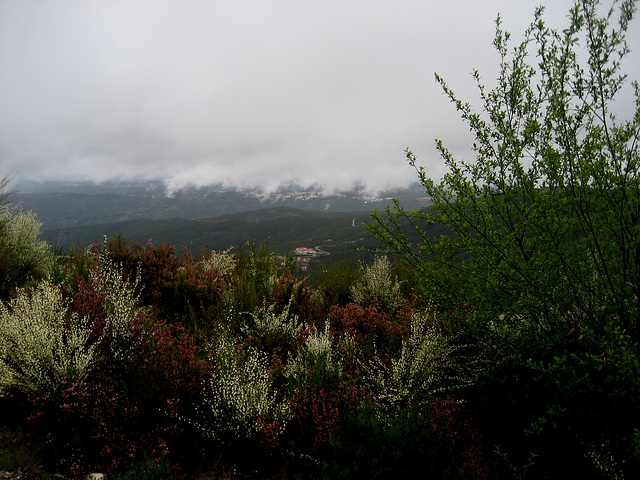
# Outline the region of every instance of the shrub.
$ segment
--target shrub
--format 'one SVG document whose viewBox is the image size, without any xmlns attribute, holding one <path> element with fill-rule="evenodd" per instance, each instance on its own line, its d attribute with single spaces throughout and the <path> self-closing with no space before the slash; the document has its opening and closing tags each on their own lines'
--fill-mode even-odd
<svg viewBox="0 0 640 480">
<path fill-rule="evenodd" d="M 230 296 L 228 303 L 237 313 L 250 312 L 263 303 L 272 290 L 274 284 L 278 282 L 284 273 L 293 269 L 291 262 L 287 260 L 283 261 L 274 252 L 270 252 L 267 245 L 263 244 L 259 248 L 253 243 L 247 251 L 241 247 L 235 257 L 236 267 L 230 286 Z M 289 295 L 286 295 L 285 303 L 289 300 Z"/>
<path fill-rule="evenodd" d="M 270 352 L 279 347 L 287 353 L 298 340 L 302 324 L 298 319 L 298 315 L 290 315 L 291 302 L 285 306 L 281 313 L 276 314 L 276 304 L 266 305 L 256 309 L 251 315 L 252 320 L 251 325 L 245 327 L 245 333 L 255 338 L 257 344 L 260 349 L 264 351 Z"/>
<path fill-rule="evenodd" d="M 227 281 L 221 272 L 207 266 L 207 262 L 195 262 L 185 249 L 183 261 L 177 257 L 175 247 L 170 244 L 162 244 L 155 246 L 150 242 L 144 246 L 132 242 L 128 247 L 122 237 L 116 236 L 101 248 L 105 255 L 116 265 L 121 265 L 125 277 L 133 279 L 138 277 L 141 294 L 140 299 L 142 305 L 151 307 L 158 317 L 190 326 L 199 337 L 202 331 L 207 334 L 209 326 L 224 309 L 224 295 L 227 288 Z"/>
<path fill-rule="evenodd" d="M 36 447 L 40 457 L 50 469 L 65 472 L 77 478 L 89 471 L 102 471 L 111 474 L 127 471 L 132 462 L 141 461 L 147 454 L 159 459 L 168 453 L 167 439 L 172 433 L 172 426 L 158 421 L 159 415 L 153 415 L 153 407 L 136 401 L 135 395 L 128 394 L 131 386 L 117 369 L 104 365 L 83 383 L 70 379 L 62 383 L 63 388 L 55 392 L 29 397 L 32 413 L 28 416 L 26 429 L 30 443 Z"/>
<path fill-rule="evenodd" d="M 314 292 L 314 296 L 320 305 L 324 307 L 325 313 L 328 313 L 330 307 L 335 306 L 343 307 L 352 301 L 351 294 L 351 288 L 359 277 L 359 269 L 355 262 L 349 258 L 339 262 L 323 263 L 317 268 L 317 274 L 313 284 L 315 288 Z"/>
<path fill-rule="evenodd" d="M 402 345 L 399 356 L 393 357 L 385 364 L 377 355 L 363 366 L 364 380 L 375 400 L 381 419 L 387 419 L 400 408 L 413 402 L 428 403 L 434 395 L 446 391 L 451 391 L 469 381 L 460 374 L 460 362 L 455 355 L 458 348 L 449 343 L 442 333 L 433 324 L 429 325 L 431 321 L 426 314 L 415 312 L 412 317 L 410 337 Z"/>
<path fill-rule="evenodd" d="M 330 450 L 330 444 L 339 437 L 342 424 L 349 415 L 357 410 L 366 396 L 365 390 L 351 381 L 328 376 L 326 372 L 318 372 L 316 379 L 316 374 L 312 369 L 309 373 L 306 382 L 298 385 L 290 400 L 290 408 L 294 416 L 288 426 L 286 438 L 290 441 L 288 443 L 291 453 L 317 461 L 326 457 Z"/>
<path fill-rule="evenodd" d="M 114 480 L 169 480 L 176 477 L 174 475 L 170 465 L 165 458 L 159 460 L 146 456 L 144 460 L 133 465 L 126 473 L 114 476 Z"/>
<path fill-rule="evenodd" d="M 226 249 L 228 250 L 211 252 L 204 256 L 200 261 L 200 263 L 206 272 L 212 270 L 218 272 L 224 276 L 228 276 L 236 269 L 236 261 L 233 255 L 228 254 L 232 248 Z"/>
<path fill-rule="evenodd" d="M 130 347 L 125 357 L 109 355 L 102 359 L 83 381 L 73 378 L 64 379 L 58 391 L 29 396 L 30 413 L 27 424 L 29 437 L 49 466 L 58 470 L 78 475 L 89 470 L 107 471 L 111 474 L 126 472 L 132 462 L 141 462 L 147 454 L 160 463 L 165 460 L 180 463 L 194 464 L 200 460 L 193 438 L 193 433 L 181 418 L 192 413 L 194 406 L 199 403 L 202 386 L 209 370 L 201 358 L 191 336 L 185 333 L 178 327 L 148 321 L 140 317 L 129 328 Z"/>
<path fill-rule="evenodd" d="M 391 269 L 391 264 L 386 256 L 380 256 L 375 258 L 371 265 L 360 264 L 361 278 L 351 288 L 351 294 L 353 301 L 364 308 L 374 304 L 383 310 L 392 313 L 402 306 L 403 300 L 400 295 L 401 284 L 397 280 L 392 278 Z"/>
<path fill-rule="evenodd" d="M 356 346 L 353 338 L 350 334 L 335 335 L 331 333 L 330 323 L 326 322 L 324 329 L 317 329 L 313 328 L 303 331 L 304 337 L 304 344 L 298 349 L 296 353 L 290 356 L 285 369 L 285 376 L 298 383 L 308 381 L 310 376 L 326 379 L 334 376 L 338 379 L 345 374 L 349 364 L 353 363 L 354 351 Z"/>
<path fill-rule="evenodd" d="M 277 425 L 276 434 L 285 426 L 290 417 L 288 405 L 284 402 L 279 401 L 271 383 L 269 372 L 269 366 L 266 354 L 250 347 L 244 348 L 227 332 L 223 332 L 215 344 L 211 345 L 211 355 L 210 360 L 216 371 L 205 387 L 201 405 L 197 407 L 197 417 L 193 422 L 204 436 L 222 445 L 257 437 L 260 431 L 272 425 Z"/>
<path fill-rule="evenodd" d="M 21 291 L 16 298 L 11 300 L 8 307 L 0 302 L 0 393 L 5 394 L 13 390 L 35 394 L 56 391 L 63 380 L 68 377 L 84 378 L 96 362 L 99 354 L 96 344 L 88 344 L 90 330 L 88 318 L 67 314 L 68 309 L 58 288 L 50 285 L 46 281 L 41 283 L 32 291 Z"/>
<path fill-rule="evenodd" d="M 36 216 L 31 212 L 25 213 L 11 209 L 5 208 L 0 211 L 0 301 L 7 300 L 10 293 L 16 289 L 47 278 L 54 264 L 54 256 L 48 244 L 38 239 L 41 225 L 37 220 Z"/>
<path fill-rule="evenodd" d="M 368 356 L 377 353 L 383 355 L 387 355 L 399 348 L 403 339 L 407 337 L 410 329 L 411 308 L 408 304 L 392 314 L 384 311 L 373 305 L 363 308 L 355 303 L 351 303 L 342 308 L 335 306 L 331 308 L 328 317 L 333 329 L 336 334 L 347 333 L 353 337 L 364 355 Z"/>
<path fill-rule="evenodd" d="M 327 454 L 322 460 L 322 471 L 324 478 L 342 479 L 365 478 L 369 479 L 450 478 L 467 478 L 460 471 L 460 465 L 452 454 L 450 444 L 442 432 L 434 429 L 428 408 L 408 408 L 400 411 L 391 423 L 380 421 L 373 406 L 366 402 L 362 407 L 347 414 L 338 436 L 332 440 Z"/>
<path fill-rule="evenodd" d="M 317 460 L 325 454 L 331 442 L 339 433 L 340 426 L 346 415 L 358 407 L 367 393 L 360 387 L 356 366 L 356 345 L 353 338 L 349 334 L 336 335 L 331 332 L 331 325 L 327 321 L 323 329 L 310 328 L 303 330 L 304 344 L 290 356 L 284 370 L 284 377 L 289 380 L 290 404 L 294 416 L 287 431 L 286 437 L 292 452 L 303 457 L 308 455 Z"/>
<path fill-rule="evenodd" d="M 278 312 L 287 307 L 291 315 L 296 315 L 310 324 L 318 317 L 320 312 L 316 305 L 312 289 L 309 284 L 305 279 L 300 279 L 289 270 L 285 270 L 277 273 L 273 278 L 270 289 L 265 300 L 267 304 L 272 304 Z"/>
<path fill-rule="evenodd" d="M 11 429 L 0 426 L 0 472 L 14 472 L 14 478 L 46 478 L 43 469 L 37 456 L 27 444 L 21 429 Z"/>
</svg>

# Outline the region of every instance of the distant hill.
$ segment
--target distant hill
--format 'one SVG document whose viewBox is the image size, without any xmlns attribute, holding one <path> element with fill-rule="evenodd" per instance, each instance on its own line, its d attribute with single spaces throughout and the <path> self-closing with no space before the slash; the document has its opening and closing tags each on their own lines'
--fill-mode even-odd
<svg viewBox="0 0 640 480">
<path fill-rule="evenodd" d="M 378 241 L 361 226 L 370 219 L 369 213 L 359 212 L 322 212 L 283 207 L 273 207 L 264 209 L 199 219 L 184 219 L 178 218 L 154 220 L 131 220 L 95 225 L 45 230 L 42 238 L 63 251 L 72 246 L 83 248 L 94 242 L 120 234 L 126 241 L 144 244 L 151 240 L 154 245 L 170 242 L 181 251 L 183 246 L 196 256 L 208 249 L 221 250 L 254 242 L 260 245 L 267 243 L 272 250 L 284 254 L 292 251 L 297 247 L 320 247 L 331 255 L 331 261 L 355 255 L 360 247 L 374 249 L 379 246 Z"/>
<path fill-rule="evenodd" d="M 385 208 L 397 197 L 406 208 L 419 208 L 426 205 L 422 189 L 417 186 L 380 193 L 374 198 L 359 189 L 326 195 L 317 190 L 289 186 L 266 196 L 257 191 L 226 190 L 219 187 L 189 188 L 166 195 L 164 185 L 157 181 L 125 181 L 100 184 L 63 182 L 21 183 L 11 199 L 25 210 L 34 211 L 42 224 L 43 238 L 56 248 L 64 252 L 73 246 L 83 248 L 94 242 L 120 234 L 126 241 L 144 244 L 151 240 L 154 245 L 171 242 L 180 252 L 184 246 L 196 257 L 207 250 L 223 250 L 253 243 L 260 245 L 267 243 L 271 250 L 284 254 L 298 247 L 318 247 L 330 254 L 318 260 L 329 262 L 358 255 L 359 247 L 374 250 L 380 246 L 377 240 L 362 227 L 363 222 L 369 222 L 372 210 Z"/>
<path fill-rule="evenodd" d="M 23 209 L 35 212 L 44 229 L 49 230 L 91 225 L 109 224 L 131 220 L 192 219 L 216 217 L 223 215 L 275 207 L 289 207 L 306 210 L 329 212 L 356 212 L 369 213 L 375 209 L 383 209 L 392 202 L 392 198 L 398 198 L 406 208 L 418 208 L 427 204 L 421 197 L 423 191 L 417 186 L 385 192 L 372 197 L 360 190 L 325 195 L 321 191 L 310 189 L 300 189 L 294 186 L 283 188 L 267 196 L 262 195 L 257 191 L 226 190 L 219 187 L 193 188 L 184 189 L 167 196 L 162 183 L 142 181 L 138 182 L 115 182 L 100 184 L 60 182 L 34 183 L 24 183 L 17 186 L 17 191 L 12 198 L 16 203 L 21 204 Z"/>
</svg>

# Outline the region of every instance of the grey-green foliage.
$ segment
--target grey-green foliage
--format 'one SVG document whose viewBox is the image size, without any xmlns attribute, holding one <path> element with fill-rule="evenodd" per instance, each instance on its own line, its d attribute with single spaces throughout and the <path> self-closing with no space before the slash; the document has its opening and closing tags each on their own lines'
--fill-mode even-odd
<svg viewBox="0 0 640 480">
<path fill-rule="evenodd" d="M 459 360 L 456 356 L 461 347 L 452 345 L 446 337 L 430 321 L 429 315 L 423 312 L 414 312 L 411 321 L 411 330 L 409 338 L 403 342 L 399 354 L 386 363 L 376 356 L 370 361 L 363 365 L 364 379 L 376 401 L 376 405 L 383 419 L 411 400 L 428 403 L 434 394 L 453 391 L 457 388 L 470 382 L 470 376 L 463 374 L 463 370 L 459 368 Z"/>
<path fill-rule="evenodd" d="M 457 160 L 439 139 L 436 146 L 449 170 L 439 182 L 429 178 L 411 151 L 406 151 L 408 162 L 416 168 L 421 183 L 434 206 L 425 211 L 406 211 L 398 204 L 383 215 L 377 214 L 370 229 L 396 252 L 403 253 L 421 272 L 434 298 L 474 304 L 478 316 L 494 320 L 500 313 L 506 321 L 525 315 L 533 327 L 543 332 L 553 331 L 557 319 L 570 328 L 601 322 L 614 315 L 624 327 L 637 333 L 640 293 L 640 196 L 638 142 L 640 127 L 640 90 L 636 82 L 624 101 L 634 108 L 629 118 L 623 121 L 612 114 L 613 102 L 623 91 L 625 80 L 621 62 L 630 51 L 624 35 L 635 10 L 635 1 L 618 2 L 601 17 L 599 1 L 578 1 L 570 12 L 568 27 L 561 31 L 547 27 L 541 7 L 520 41 L 513 45 L 498 19 L 494 43 L 500 62 L 497 86 L 487 90 L 478 71 L 474 71 L 482 104 L 481 112 L 459 99 L 440 75 L 435 77 L 471 129 L 476 160 Z M 450 235 L 432 238 L 423 225 L 438 224 L 448 227 Z M 408 219 L 421 237 L 419 244 L 410 244 L 402 219 Z"/>
<path fill-rule="evenodd" d="M 377 256 L 371 265 L 367 265 L 361 262 L 360 265 L 361 277 L 351 288 L 351 294 L 353 301 L 364 308 L 377 301 L 378 305 L 387 310 L 394 311 L 402 305 L 402 298 L 400 294 L 400 283 L 397 278 L 393 278 L 392 273 L 391 263 L 386 256 Z"/>
<path fill-rule="evenodd" d="M 197 407 L 197 417 L 189 420 L 200 430 L 203 435 L 222 443 L 249 438 L 269 423 L 278 423 L 280 429 L 276 433 L 281 432 L 291 416 L 288 404 L 278 400 L 269 375 L 269 364 L 266 354 L 254 348 L 244 349 L 240 348 L 236 340 L 230 332 L 222 332 L 217 342 L 211 345 L 211 360 L 216 368 L 216 373 L 205 387 L 202 404 Z"/>
<path fill-rule="evenodd" d="M 96 345 L 86 345 L 90 332 L 87 319 L 68 314 L 68 308 L 63 299 L 59 288 L 53 286 L 43 280 L 32 292 L 22 291 L 7 304 L 0 302 L 0 394 L 5 394 L 15 389 L 28 393 L 39 393 L 56 391 L 65 377 L 80 378 L 84 377 L 94 364 L 97 358 Z"/>
<path fill-rule="evenodd" d="M 47 278 L 54 263 L 54 255 L 48 243 L 39 239 L 42 224 L 38 222 L 35 214 L 31 212 L 23 212 L 10 207 L 2 207 L 0 213 L 0 300 L 7 299 L 10 292 L 15 289 L 24 286 L 30 282 Z"/>
</svg>

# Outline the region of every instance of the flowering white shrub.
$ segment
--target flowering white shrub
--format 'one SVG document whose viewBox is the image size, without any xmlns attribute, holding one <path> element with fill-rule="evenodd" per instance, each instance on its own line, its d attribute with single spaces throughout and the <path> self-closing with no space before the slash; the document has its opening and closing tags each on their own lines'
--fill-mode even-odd
<svg viewBox="0 0 640 480">
<path fill-rule="evenodd" d="M 304 376 L 308 371 L 309 367 L 320 368 L 327 372 L 335 373 L 340 377 L 343 373 L 343 365 L 350 347 L 355 347 L 355 342 L 350 335 L 344 334 L 335 339 L 330 333 L 330 324 L 327 320 L 324 330 L 317 329 L 306 337 L 304 345 L 289 359 L 285 373 L 286 378 L 299 378 Z"/>
<path fill-rule="evenodd" d="M 294 342 L 297 338 L 302 324 L 298 322 L 298 316 L 289 314 L 291 300 L 279 315 L 275 313 L 275 305 L 264 305 L 256 309 L 251 315 L 254 321 L 254 325 L 252 333 L 260 337 L 272 337 L 277 336 L 290 343 Z"/>
<path fill-rule="evenodd" d="M 129 327 L 139 311 L 139 294 L 136 290 L 139 282 L 139 277 L 129 281 L 124 279 L 121 267 L 113 265 L 106 257 L 100 257 L 99 267 L 90 272 L 90 280 L 98 292 L 105 295 L 104 304 L 108 320 L 108 327 L 115 341 L 115 348 L 121 347 L 120 341 L 127 339 L 130 335 Z M 114 352 L 120 355 L 124 352 Z"/>
<path fill-rule="evenodd" d="M 243 350 L 238 348 L 236 341 L 229 333 L 225 332 L 220 337 L 218 341 L 212 348 L 211 362 L 217 367 L 217 374 L 212 377 L 205 391 L 203 403 L 198 409 L 198 419 L 193 422 L 205 436 L 223 443 L 236 439 L 249 438 L 260 430 L 264 425 L 279 422 L 281 432 L 291 416 L 288 403 L 277 401 L 269 374 L 269 366 L 266 354 L 254 349 Z"/>
<path fill-rule="evenodd" d="M 4 262 L 0 267 L 0 298 L 7 298 L 8 292 L 15 288 L 20 287 L 31 281 L 47 278 L 54 263 L 54 256 L 48 243 L 43 241 L 39 240 L 41 224 L 34 213 L 30 212 L 25 213 L 7 207 L 0 209 L 0 254 Z"/>
<path fill-rule="evenodd" d="M 96 361 L 97 354 L 96 345 L 87 345 L 89 334 L 87 319 L 79 318 L 75 315 L 67 315 L 67 307 L 64 303 L 60 290 L 43 281 L 32 292 L 22 291 L 8 305 L 0 302 L 0 394 L 4 394 L 13 389 L 31 393 L 56 390 L 65 376 L 84 377 Z"/>
<path fill-rule="evenodd" d="M 455 371 L 459 364 L 454 357 L 458 347 L 451 345 L 444 336 L 436 327 L 427 325 L 427 316 L 423 313 L 413 313 L 410 337 L 403 342 L 400 354 L 397 358 L 393 358 L 389 364 L 385 364 L 378 358 L 364 366 L 365 381 L 376 399 L 383 416 L 410 398 L 428 400 L 433 393 L 469 382 Z"/>
<path fill-rule="evenodd" d="M 392 311 L 397 310 L 402 304 L 403 299 L 400 294 L 400 289 L 401 283 L 396 279 L 392 279 L 391 268 L 391 264 L 386 256 L 378 256 L 370 266 L 360 262 L 360 268 L 362 275 L 356 284 L 351 287 L 351 294 L 353 301 L 362 307 L 366 308 L 375 298 L 382 308 Z"/>
<path fill-rule="evenodd" d="M 231 274 L 236 267 L 236 261 L 234 256 L 229 254 L 231 248 L 227 249 L 228 250 L 212 252 L 209 257 L 202 259 L 200 263 L 206 272 L 211 270 L 216 271 L 225 276 Z"/>
<path fill-rule="evenodd" d="M 91 331 L 89 318 L 82 318 L 70 313 L 60 290 L 43 280 L 31 291 L 22 289 L 16 297 L 6 304 L 0 303 L 0 392 L 16 389 L 28 392 L 54 391 L 65 376 L 84 377 L 98 359 L 100 340 L 109 333 L 112 338 L 109 347 L 114 358 L 126 358 L 129 346 L 129 328 L 138 311 L 136 290 L 137 280 L 128 283 L 123 277 L 121 269 L 113 266 L 104 255 L 99 258 L 98 268 L 91 272 L 89 279 L 97 292 L 104 294 L 104 307 L 107 314 L 107 323 L 100 338 L 88 344 Z"/>
</svg>

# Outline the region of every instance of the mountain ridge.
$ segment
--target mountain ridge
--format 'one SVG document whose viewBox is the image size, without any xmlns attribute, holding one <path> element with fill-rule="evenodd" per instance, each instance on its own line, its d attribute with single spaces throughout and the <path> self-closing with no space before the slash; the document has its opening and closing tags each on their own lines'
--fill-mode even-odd
<svg viewBox="0 0 640 480">
<path fill-rule="evenodd" d="M 291 207 L 309 211 L 344 212 L 364 212 L 369 213 L 375 209 L 383 209 L 392 203 L 392 198 L 398 198 L 406 208 L 419 208 L 427 203 L 419 196 L 425 194 L 417 187 L 392 190 L 373 197 L 360 190 L 327 194 L 314 190 L 282 189 L 267 196 L 260 196 L 254 191 L 222 190 L 214 188 L 187 189 L 175 192 L 168 197 L 156 184 L 147 185 L 143 183 L 137 186 L 126 184 L 127 188 L 101 186 L 93 194 L 87 185 L 60 187 L 27 188 L 14 194 L 13 200 L 25 209 L 35 212 L 44 229 L 49 230 L 134 220 L 181 218 L 191 219 L 210 218 L 227 214 L 260 210 L 275 207 Z"/>
</svg>

